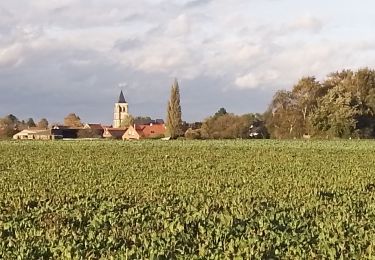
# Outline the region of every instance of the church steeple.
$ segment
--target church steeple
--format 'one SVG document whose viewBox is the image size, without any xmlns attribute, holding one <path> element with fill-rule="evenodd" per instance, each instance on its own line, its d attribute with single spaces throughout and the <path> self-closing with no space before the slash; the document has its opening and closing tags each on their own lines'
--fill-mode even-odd
<svg viewBox="0 0 375 260">
<path fill-rule="evenodd" d="M 127 103 L 124 96 L 123 92 L 121 89 L 120 95 L 118 101 L 118 103 Z"/>
<path fill-rule="evenodd" d="M 114 115 L 113 126 L 114 128 L 118 128 L 122 127 L 124 122 L 125 122 L 129 115 L 128 110 L 128 104 L 126 101 L 123 93 L 121 89 L 121 91 L 117 103 L 115 103 L 114 110 Z"/>
</svg>

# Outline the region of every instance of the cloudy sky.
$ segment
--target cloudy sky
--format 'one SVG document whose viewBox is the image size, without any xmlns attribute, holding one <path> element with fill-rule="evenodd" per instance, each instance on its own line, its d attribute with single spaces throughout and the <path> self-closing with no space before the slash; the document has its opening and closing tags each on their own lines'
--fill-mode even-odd
<svg viewBox="0 0 375 260">
<path fill-rule="evenodd" d="M 111 123 L 113 104 L 122 88 L 123 89 L 133 115 L 147 115 L 157 118 L 165 118 L 166 105 L 173 78 L 179 79 L 184 120 L 201 120 L 223 107 L 234 113 L 263 112 L 277 89 L 289 89 L 301 76 L 314 75 L 320 80 L 330 72 L 346 68 L 375 67 L 375 4 L 373 0 L 317 0 L 313 1 L 283 0 L 0 0 L 0 116 L 12 113 L 22 119 L 29 117 L 39 118 L 46 117 L 52 122 L 62 122 L 64 116 L 70 112 L 75 112 L 86 122 L 96 122 Z"/>
</svg>

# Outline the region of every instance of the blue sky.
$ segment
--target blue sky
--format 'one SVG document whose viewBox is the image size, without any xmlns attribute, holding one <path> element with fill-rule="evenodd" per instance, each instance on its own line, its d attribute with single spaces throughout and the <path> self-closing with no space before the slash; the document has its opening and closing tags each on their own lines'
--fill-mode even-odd
<svg viewBox="0 0 375 260">
<path fill-rule="evenodd" d="M 183 118 L 188 121 L 202 120 L 222 107 L 237 114 L 264 111 L 277 89 L 289 89 L 303 76 L 313 75 L 322 81 L 329 72 L 348 68 L 375 67 L 375 3 L 371 1 L 338 0 L 324 1 L 269 0 L 105 0 L 16 0 L 2 0 L 0 6 L 0 116 L 12 113 L 21 118 L 33 117 L 37 120 L 46 116 L 50 122 L 62 122 L 64 116 L 74 111 L 86 122 L 112 123 L 113 102 L 117 99 L 120 89 L 124 90 L 132 115 L 149 115 L 155 118 L 165 118 L 166 106 L 173 78 L 177 77 L 180 81 Z"/>
</svg>

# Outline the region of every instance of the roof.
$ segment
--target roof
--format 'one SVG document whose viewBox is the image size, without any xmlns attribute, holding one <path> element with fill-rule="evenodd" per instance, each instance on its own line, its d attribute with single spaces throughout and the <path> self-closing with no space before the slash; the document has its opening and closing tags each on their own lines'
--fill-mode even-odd
<svg viewBox="0 0 375 260">
<path fill-rule="evenodd" d="M 69 126 L 61 125 L 54 125 L 53 124 L 52 129 L 69 129 L 70 127 Z"/>
<path fill-rule="evenodd" d="M 35 127 L 28 127 L 27 130 L 47 130 L 47 128 L 42 128 L 37 126 Z"/>
<path fill-rule="evenodd" d="M 164 120 L 162 119 L 156 119 L 155 122 L 157 124 L 164 124 Z"/>
<path fill-rule="evenodd" d="M 125 133 L 128 128 L 106 128 L 103 134 L 103 137 L 107 137 L 112 136 L 117 138 L 121 138 L 124 133 Z"/>
<path fill-rule="evenodd" d="M 135 128 L 133 126 L 129 126 L 129 127 L 125 133 L 124 132 L 124 136 L 125 134 L 130 135 L 130 133 L 130 131 L 134 130 L 139 136 L 140 137 L 144 137 L 144 133 L 142 131 L 143 128 L 138 126 L 137 124 Z M 135 135 L 133 134 L 131 134 L 131 135 Z"/>
<path fill-rule="evenodd" d="M 137 125 L 136 127 L 137 133 L 142 132 L 142 136 L 147 137 L 155 136 L 164 135 L 166 131 L 166 128 L 164 124 L 152 124 L 148 125 Z"/>
<path fill-rule="evenodd" d="M 100 124 L 89 124 L 89 123 L 85 125 L 85 128 L 93 129 L 98 130 L 103 130 L 103 126 Z"/>
<path fill-rule="evenodd" d="M 51 128 L 53 129 L 68 130 L 77 130 L 84 129 L 84 126 L 78 127 L 71 126 L 59 125 L 55 125 Z"/>
<path fill-rule="evenodd" d="M 34 130 L 26 129 L 16 134 L 15 135 L 15 136 L 26 135 L 51 135 L 51 130 Z"/>
<path fill-rule="evenodd" d="M 124 127 L 120 128 L 105 128 L 106 131 L 125 131 L 129 128 L 127 127 Z"/>
<path fill-rule="evenodd" d="M 121 89 L 120 95 L 118 101 L 118 103 L 127 103 L 124 96 L 123 92 Z"/>
</svg>

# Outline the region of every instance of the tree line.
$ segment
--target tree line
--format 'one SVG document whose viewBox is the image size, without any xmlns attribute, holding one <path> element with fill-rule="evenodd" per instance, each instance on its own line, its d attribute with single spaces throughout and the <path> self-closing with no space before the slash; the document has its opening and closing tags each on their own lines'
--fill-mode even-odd
<svg viewBox="0 0 375 260">
<path fill-rule="evenodd" d="M 227 112 L 225 108 L 221 108 L 213 115 L 207 118 L 202 122 L 197 122 L 193 124 L 187 124 L 182 121 L 179 86 L 176 79 L 172 85 L 170 98 L 167 107 L 167 126 L 168 134 L 172 139 L 183 137 L 190 139 L 221 139 L 244 138 L 264 138 L 287 139 L 309 137 L 322 138 L 375 138 L 375 70 L 364 68 L 355 71 L 351 70 L 344 70 L 331 73 L 322 81 L 318 81 L 314 76 L 303 77 L 289 90 L 278 90 L 274 95 L 265 113 L 252 113 L 241 115 L 237 115 Z M 12 136 L 16 131 L 31 127 L 48 128 L 48 122 L 45 118 L 36 123 L 31 119 L 19 121 L 13 114 L 0 119 L 0 136 Z M 77 127 L 82 125 L 80 118 L 72 113 L 63 119 L 65 125 Z M 129 125 L 136 121 L 147 121 L 150 117 L 129 118 Z"/>
<path fill-rule="evenodd" d="M 2 118 L 0 118 L 0 139 L 9 138 L 11 137 L 19 131 L 25 129 L 27 129 L 33 127 L 37 127 L 41 129 L 47 129 L 49 124 L 47 119 L 43 118 L 39 121 L 36 124 L 33 119 L 34 118 L 29 118 L 26 120 L 19 120 L 15 115 L 11 114 L 8 115 Z"/>
<path fill-rule="evenodd" d="M 185 138 L 197 139 L 251 138 L 249 137 L 283 139 L 306 138 L 375 138 L 375 70 L 364 68 L 355 71 L 351 70 L 344 70 L 331 73 L 322 81 L 318 81 L 315 77 L 303 77 L 289 90 L 278 90 L 274 95 L 266 111 L 260 114 L 247 114 L 239 116 L 229 113 L 223 108 L 213 115 L 204 120 L 201 127 L 197 129 L 190 128 L 185 133 Z"/>
<path fill-rule="evenodd" d="M 277 91 L 264 115 L 266 126 L 272 138 L 299 138 L 306 135 L 323 138 L 375 138 L 375 71 L 367 68 L 363 68 L 356 71 L 346 70 L 329 74 L 324 81 L 320 82 L 314 77 L 305 77 L 298 81 L 290 91 L 286 90 Z"/>
<path fill-rule="evenodd" d="M 167 135 L 174 139 L 181 137 L 184 137 L 188 139 L 222 139 L 245 138 L 249 138 L 254 126 L 260 138 L 268 138 L 269 136 L 262 119 L 262 114 L 247 114 L 239 116 L 232 113 L 228 113 L 225 108 L 221 108 L 212 116 L 203 121 L 190 124 L 184 123 L 182 120 L 182 115 L 180 101 L 180 92 L 177 80 L 175 80 L 171 88 L 171 92 L 167 107 Z"/>
</svg>

